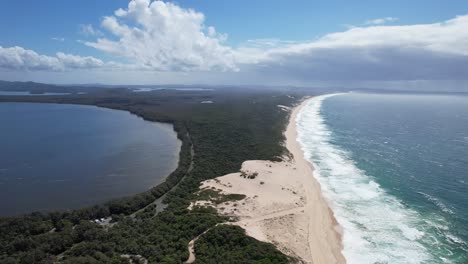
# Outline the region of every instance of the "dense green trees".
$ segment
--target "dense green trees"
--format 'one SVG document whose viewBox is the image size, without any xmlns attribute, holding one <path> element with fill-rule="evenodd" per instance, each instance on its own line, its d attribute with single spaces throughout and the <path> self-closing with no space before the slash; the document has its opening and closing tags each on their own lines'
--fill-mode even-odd
<svg viewBox="0 0 468 264">
<path fill-rule="evenodd" d="M 223 225 L 218 225 L 203 235 L 195 242 L 196 258 L 199 263 L 228 263 L 237 264 L 242 263 L 273 264 L 288 263 L 293 260 L 285 256 L 275 249 L 273 245 L 261 242 L 245 235 L 245 231 L 241 228 L 237 226 Z"/>
<path fill-rule="evenodd" d="M 187 209 L 191 201 L 199 198 L 197 192 L 201 181 L 238 171 L 243 161 L 251 159 L 263 159 L 278 160 L 285 151 L 281 144 L 288 114 L 276 105 L 290 105 L 296 100 L 282 93 L 269 91 L 251 92 L 222 91 L 194 92 L 159 91 L 144 95 L 119 91 L 101 92 L 97 94 L 48 97 L 0 97 L 0 102 L 9 100 L 22 101 L 87 104 L 130 111 L 148 120 L 171 122 L 183 143 L 178 168 L 161 184 L 143 193 L 104 204 L 72 211 L 53 213 L 35 213 L 23 216 L 0 219 L 0 263 L 52 263 L 58 261 L 65 263 L 129 263 L 122 255 L 140 255 L 151 263 L 181 263 L 188 258 L 187 246 L 189 241 L 211 228 L 196 244 L 198 263 L 285 263 L 288 259 L 272 246 L 247 237 L 241 228 L 216 224 L 228 221 L 211 209 L 197 208 L 191 211 Z M 164 201 L 168 206 L 165 211 L 155 214 L 153 201 L 166 193 Z M 101 226 L 89 220 L 109 216 L 119 221 L 113 226 Z M 212 100 L 215 104 L 199 104 L 204 100 Z M 242 199 L 235 195 L 219 199 Z M 241 262 L 228 262 L 233 258 L 238 258 Z"/>
</svg>

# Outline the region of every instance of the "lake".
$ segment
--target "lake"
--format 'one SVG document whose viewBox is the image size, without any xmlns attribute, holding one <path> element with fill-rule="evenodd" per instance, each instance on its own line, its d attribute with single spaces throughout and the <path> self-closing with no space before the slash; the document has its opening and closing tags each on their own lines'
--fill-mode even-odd
<svg viewBox="0 0 468 264">
<path fill-rule="evenodd" d="M 129 112 L 89 106 L 72 105 L 23 103 L 0 103 L 0 216 L 13 215 L 35 211 L 45 211 L 63 209 L 78 208 L 104 202 L 111 199 L 130 195 L 145 191 L 162 182 L 177 166 L 181 143 L 173 130 L 172 125 L 145 121 Z"/>
</svg>

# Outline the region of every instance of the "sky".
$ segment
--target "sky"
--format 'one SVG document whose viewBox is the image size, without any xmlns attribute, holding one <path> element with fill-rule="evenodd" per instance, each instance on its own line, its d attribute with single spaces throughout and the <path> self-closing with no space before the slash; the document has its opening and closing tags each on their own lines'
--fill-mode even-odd
<svg viewBox="0 0 468 264">
<path fill-rule="evenodd" d="M 173 1 L 129 0 L 96 1 L 92 0 L 68 1 L 57 0 L 29 1 L 4 0 L 0 12 L 0 79 L 12 81 L 34 81 L 50 83 L 157 84 L 201 84 L 327 86 L 433 90 L 468 90 L 468 0 L 437 1 L 433 0 L 393 1 L 271 1 L 260 0 L 254 1 L 185 0 Z"/>
</svg>

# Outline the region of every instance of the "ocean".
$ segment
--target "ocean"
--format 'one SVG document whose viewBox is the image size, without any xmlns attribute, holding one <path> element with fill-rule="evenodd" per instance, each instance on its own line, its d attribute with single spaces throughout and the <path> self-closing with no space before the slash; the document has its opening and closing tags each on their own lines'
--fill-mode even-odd
<svg viewBox="0 0 468 264">
<path fill-rule="evenodd" d="M 89 106 L 54 104 L 14 103 L 0 103 L 0 216 L 14 215 L 36 211 L 60 210 L 93 205 L 115 198 L 131 195 L 147 190 L 163 181 L 177 166 L 180 143 L 171 125 L 146 121 L 128 112 Z"/>
<path fill-rule="evenodd" d="M 328 200 L 337 220 L 343 229 L 343 253 L 349 264 L 381 263 L 468 263 L 468 96 L 452 95 L 378 94 L 347 93 L 343 94 L 319 96 L 312 99 L 303 107 L 297 118 L 298 138 L 306 157 L 315 167 L 314 175 L 320 183 L 324 197 Z"/>
</svg>

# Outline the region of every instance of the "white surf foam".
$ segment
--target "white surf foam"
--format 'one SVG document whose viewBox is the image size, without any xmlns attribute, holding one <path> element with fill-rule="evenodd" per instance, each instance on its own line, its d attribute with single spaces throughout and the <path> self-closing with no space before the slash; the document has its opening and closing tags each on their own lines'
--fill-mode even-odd
<svg viewBox="0 0 468 264">
<path fill-rule="evenodd" d="M 441 201 L 435 197 L 432 196 L 428 194 L 421 192 L 417 192 L 420 194 L 426 199 L 437 206 L 440 210 L 448 214 L 454 214 L 453 210 L 452 210 Z"/>
<path fill-rule="evenodd" d="M 330 202 L 336 218 L 343 229 L 343 253 L 348 263 L 352 264 L 381 263 L 432 263 L 432 258 L 428 251 L 419 240 L 424 236 L 424 232 L 418 229 L 418 224 L 421 220 L 418 213 L 407 208 L 396 198 L 386 192 L 369 176 L 359 169 L 349 157 L 349 153 L 330 143 L 332 135 L 320 113 L 322 101 L 334 95 L 326 95 L 313 98 L 306 104 L 298 115 L 296 120 L 298 129 L 298 140 L 304 152 L 305 156 L 315 167 L 314 175 L 321 184 L 323 194 Z"/>
</svg>

